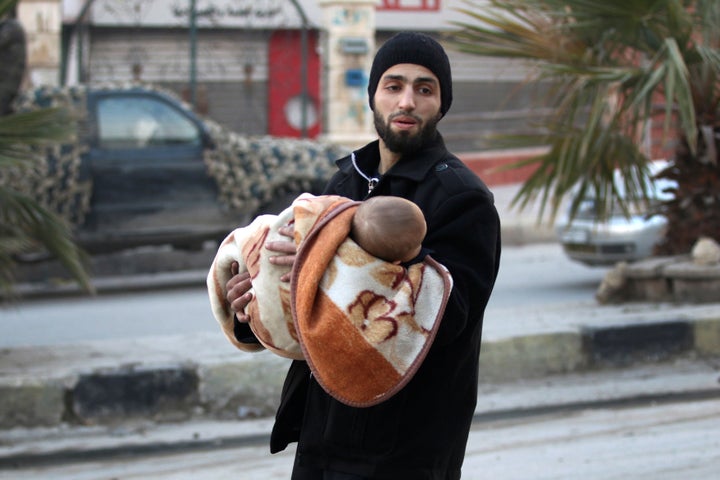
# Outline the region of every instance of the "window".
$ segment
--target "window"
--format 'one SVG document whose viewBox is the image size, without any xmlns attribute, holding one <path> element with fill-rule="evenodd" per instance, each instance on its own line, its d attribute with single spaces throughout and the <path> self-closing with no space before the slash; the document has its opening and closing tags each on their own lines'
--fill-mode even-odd
<svg viewBox="0 0 720 480">
<path fill-rule="evenodd" d="M 201 141 L 200 133 L 196 125 L 179 111 L 170 105 L 162 101 L 151 97 L 133 96 L 128 95 L 120 98 L 101 98 L 98 103 L 98 130 L 100 147 L 111 149 L 141 148 L 151 146 L 190 145 L 199 145 Z"/>
</svg>

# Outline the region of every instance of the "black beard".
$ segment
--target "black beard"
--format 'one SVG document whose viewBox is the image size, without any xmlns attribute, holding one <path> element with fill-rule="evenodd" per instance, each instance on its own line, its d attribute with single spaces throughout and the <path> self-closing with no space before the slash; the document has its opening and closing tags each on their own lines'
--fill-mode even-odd
<svg viewBox="0 0 720 480">
<path fill-rule="evenodd" d="M 409 113 L 401 112 L 389 116 L 387 123 L 384 121 L 380 114 L 373 112 L 375 128 L 379 136 L 383 141 L 386 146 L 391 152 L 405 155 L 419 151 L 424 145 L 435 138 L 437 130 L 437 124 L 441 117 L 440 115 L 429 120 L 423 124 L 421 119 Z M 390 121 L 397 115 L 410 116 L 422 125 L 420 131 L 416 134 L 411 134 L 407 131 L 395 132 L 390 129 Z"/>
</svg>

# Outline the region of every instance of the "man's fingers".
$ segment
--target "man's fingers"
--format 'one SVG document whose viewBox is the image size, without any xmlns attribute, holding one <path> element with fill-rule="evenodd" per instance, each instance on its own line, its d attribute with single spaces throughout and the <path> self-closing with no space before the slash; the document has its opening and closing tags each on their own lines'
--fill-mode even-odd
<svg viewBox="0 0 720 480">
<path fill-rule="evenodd" d="M 283 226 L 278 229 L 278 233 L 279 233 L 292 239 L 294 238 L 294 223 L 293 223 Z"/>
<path fill-rule="evenodd" d="M 283 266 L 288 266 L 292 267 L 294 264 L 296 256 L 294 255 L 279 255 L 275 256 L 269 257 L 269 261 L 274 265 Z"/>
<path fill-rule="evenodd" d="M 288 240 L 278 240 L 266 242 L 265 247 L 269 250 L 278 253 L 290 254 L 294 255 L 297 251 L 297 247 L 294 241 L 294 225 L 292 223 L 279 228 L 278 231 L 281 235 L 288 237 Z"/>
<path fill-rule="evenodd" d="M 243 323 L 247 323 L 249 321 L 249 317 L 244 312 L 245 307 L 249 304 L 252 299 L 252 293 L 248 292 L 237 298 L 231 302 L 231 307 L 233 311 L 234 311 L 239 322 Z"/>
<path fill-rule="evenodd" d="M 250 276 L 248 272 L 244 272 L 241 274 L 235 275 L 227 282 L 226 289 L 227 292 L 226 299 L 231 308 L 235 313 L 239 321 L 243 322 L 247 322 L 248 320 L 247 316 L 243 314 L 244 308 L 248 305 L 252 298 L 252 294 L 250 290 L 252 287 Z"/>
<path fill-rule="evenodd" d="M 297 248 L 294 242 L 286 241 L 267 241 L 265 247 L 269 250 L 278 253 L 295 254 L 297 249 Z"/>
<path fill-rule="evenodd" d="M 236 286 L 241 283 L 250 281 L 250 276 L 248 272 L 244 272 L 240 274 L 234 274 L 226 284 L 226 289 L 229 295 L 231 290 L 235 289 Z M 243 293 L 245 292 L 240 292 Z"/>
<path fill-rule="evenodd" d="M 269 261 L 274 265 L 292 267 L 295 261 L 297 248 L 294 242 L 288 241 L 272 241 L 266 243 L 265 247 L 269 250 L 278 254 L 269 257 Z M 284 280 L 281 278 L 282 281 L 289 281 L 289 275 L 283 275 L 287 276 L 288 280 Z"/>
</svg>

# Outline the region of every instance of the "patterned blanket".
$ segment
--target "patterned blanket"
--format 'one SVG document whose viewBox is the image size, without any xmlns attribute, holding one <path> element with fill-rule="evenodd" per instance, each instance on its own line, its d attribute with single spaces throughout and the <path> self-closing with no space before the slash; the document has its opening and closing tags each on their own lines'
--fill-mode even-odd
<svg viewBox="0 0 720 480">
<path fill-rule="evenodd" d="M 207 281 L 212 311 L 229 340 L 241 350 L 256 351 L 264 347 L 279 355 L 296 359 L 305 359 L 318 382 L 329 394 L 347 405 L 363 407 L 377 404 L 391 397 L 411 379 L 427 354 L 439 326 L 452 285 L 452 280 L 448 270 L 430 257 L 408 268 L 381 260 L 368 254 L 349 237 L 352 216 L 360 203 L 341 197 L 303 194 L 278 216 L 260 216 L 249 226 L 235 230 L 222 243 L 209 272 Z M 251 274 L 255 296 L 246 310 L 251 319 L 250 326 L 261 344 L 246 344 L 236 341 L 233 326 L 233 314 L 226 301 L 225 285 L 230 277 L 230 263 L 236 261 Z M 273 266 L 267 259 L 272 253 L 263 248 L 264 242 L 278 237 L 277 229 L 293 220 L 298 251 L 290 284 L 277 281 L 288 268 Z"/>
</svg>

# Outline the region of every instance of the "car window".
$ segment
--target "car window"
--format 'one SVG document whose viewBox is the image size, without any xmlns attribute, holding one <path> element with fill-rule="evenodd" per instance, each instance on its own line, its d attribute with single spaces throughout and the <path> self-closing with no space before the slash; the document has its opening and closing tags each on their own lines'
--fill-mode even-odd
<svg viewBox="0 0 720 480">
<path fill-rule="evenodd" d="M 98 126 L 99 144 L 101 148 L 115 149 L 142 148 L 149 146 L 190 145 L 200 145 L 201 137 L 198 127 L 173 106 L 152 97 L 124 96 L 125 97 L 101 98 L 98 102 Z"/>
</svg>

